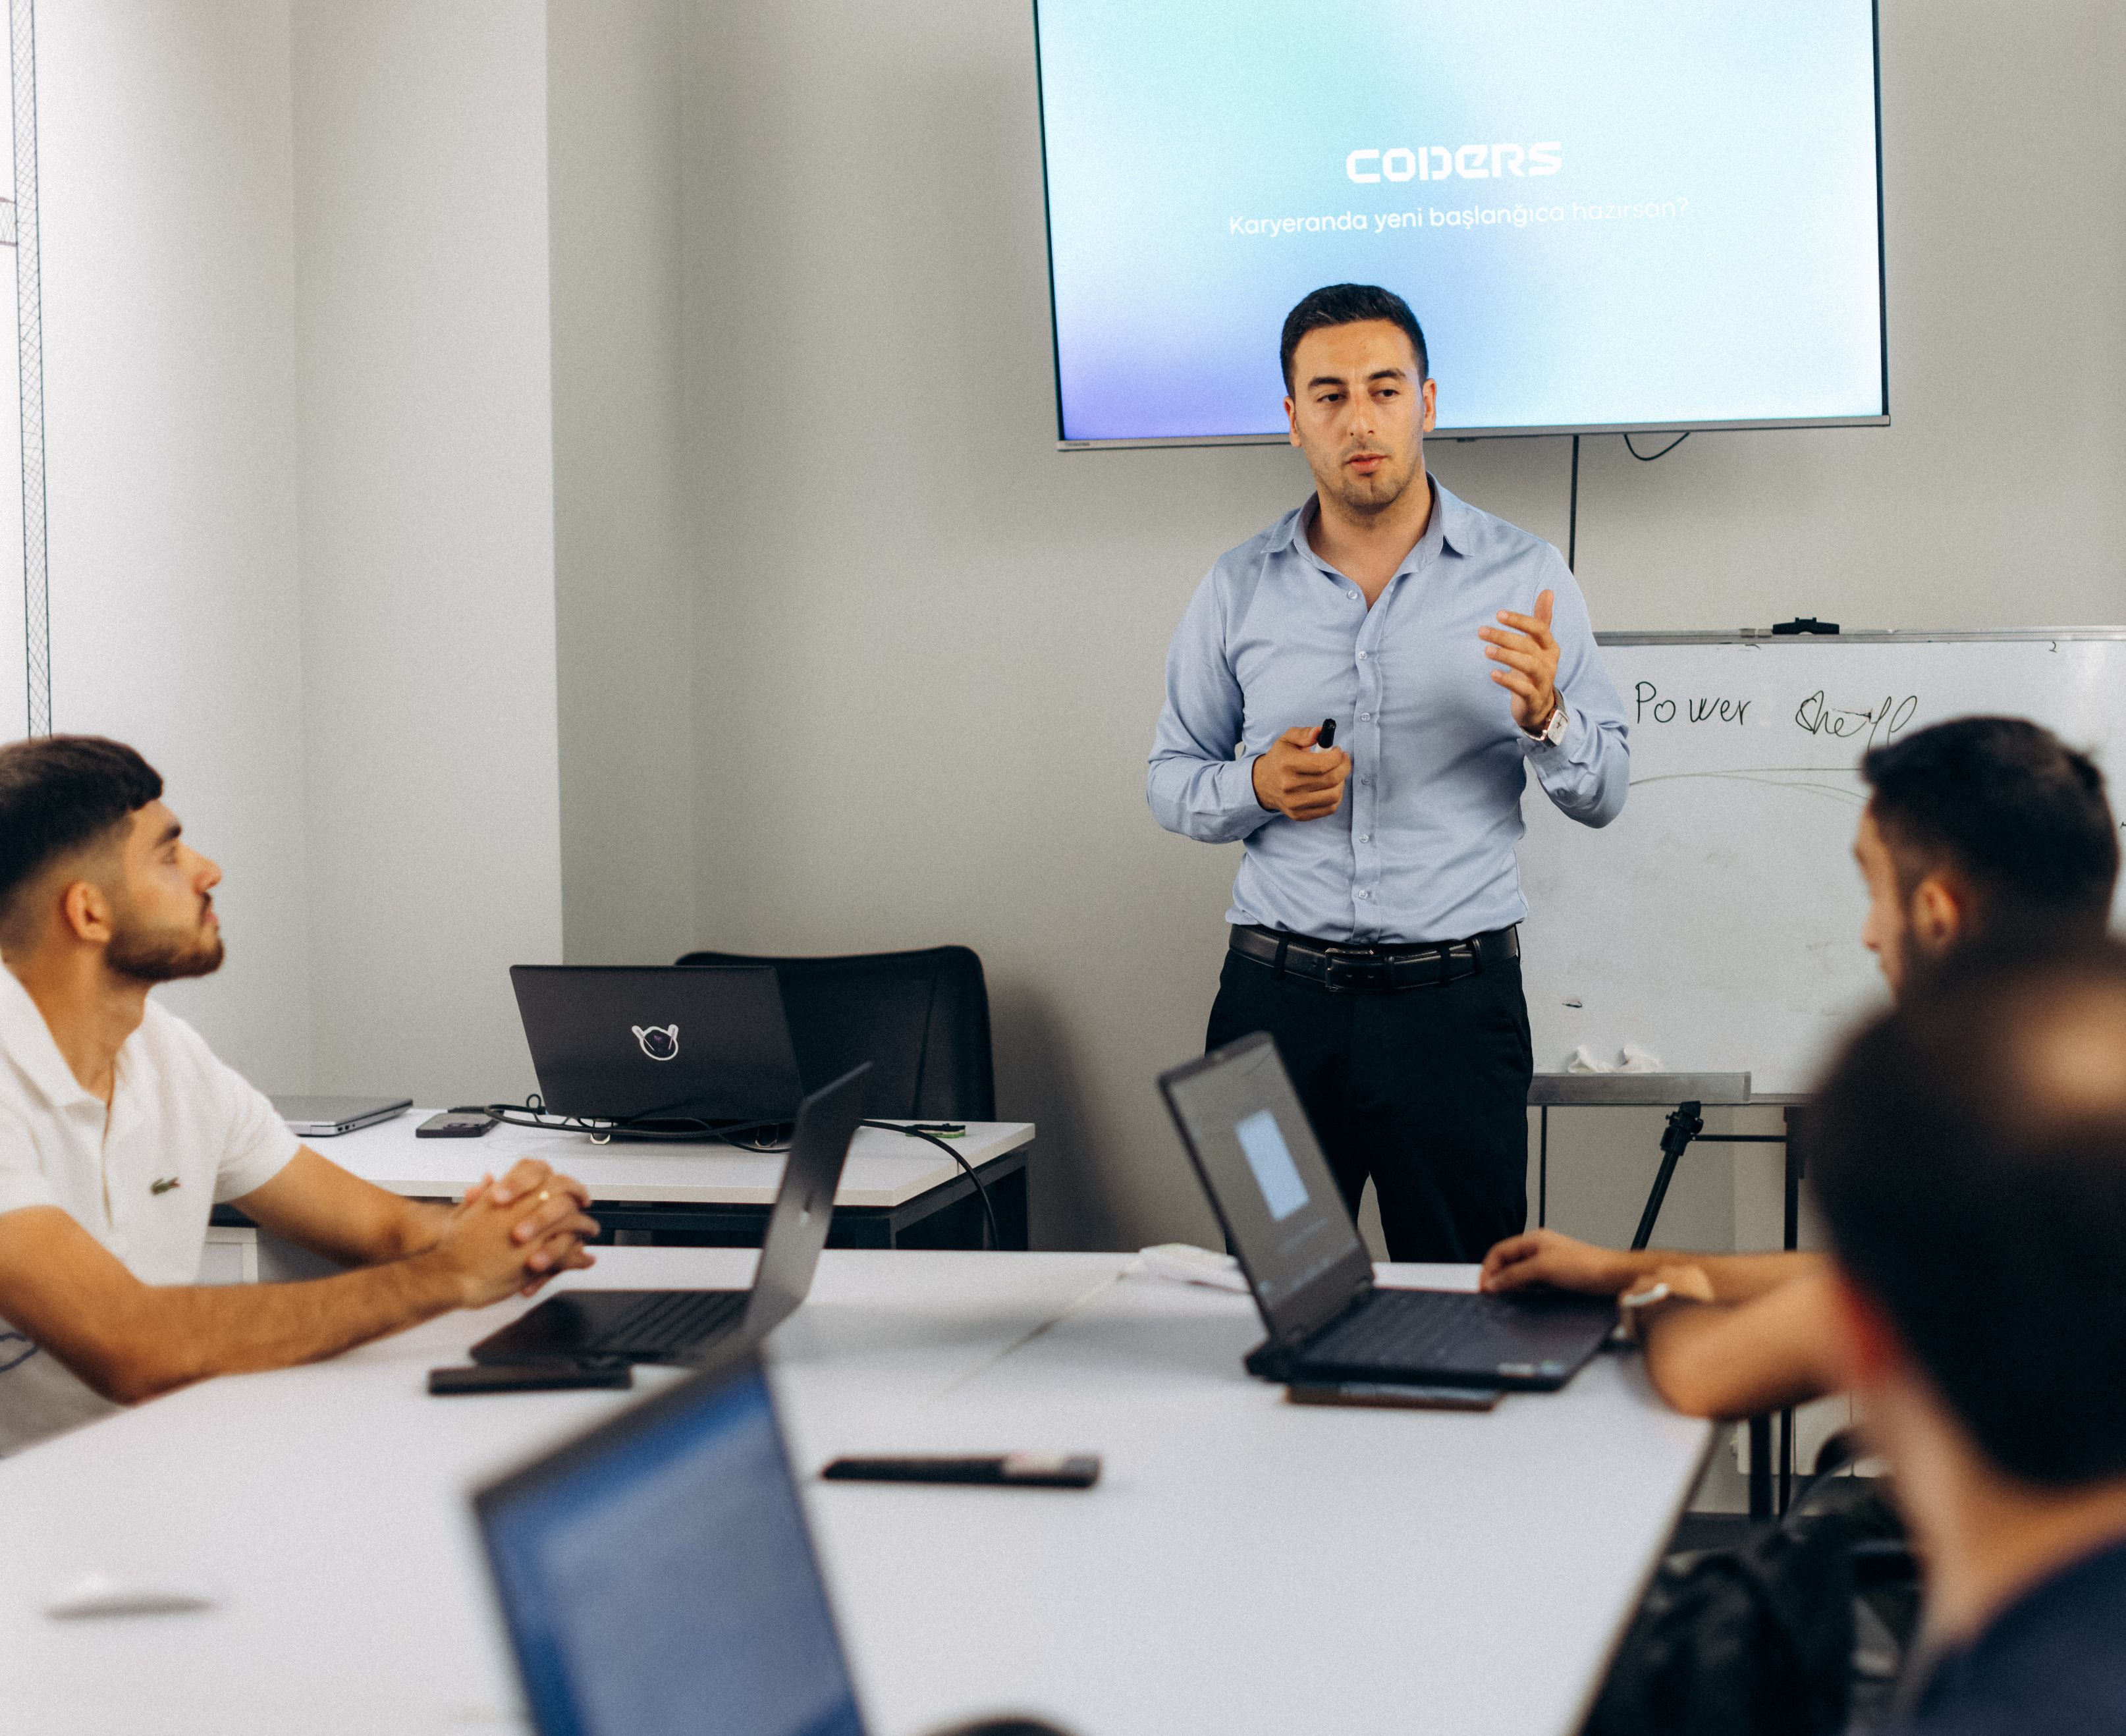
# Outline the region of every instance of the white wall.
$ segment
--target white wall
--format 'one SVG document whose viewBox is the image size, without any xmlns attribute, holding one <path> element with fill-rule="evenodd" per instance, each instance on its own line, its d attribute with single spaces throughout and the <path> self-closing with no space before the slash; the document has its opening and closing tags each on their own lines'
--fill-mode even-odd
<svg viewBox="0 0 2126 1736">
<path fill-rule="evenodd" d="M 692 944 L 695 925 L 692 606 L 697 578 L 687 553 L 682 314 L 682 8 L 678 0 L 550 0 L 548 106 L 554 420 L 554 508 L 565 951 L 570 963 L 669 963 Z"/>
<path fill-rule="evenodd" d="M 1003 1111 L 1042 1123 L 1036 1235 L 1050 1244 L 1117 1245 L 1211 1228 L 1155 1100 L 1152 1073 L 1201 1045 L 1234 855 L 1160 833 L 1141 789 L 1168 633 L 1210 559 L 1302 497 L 1305 472 L 1282 451 L 1056 454 L 1030 16 L 1021 0 L 930 0 L 919 8 L 791 0 L 775 7 L 697 7 L 687 58 L 687 407 L 697 530 L 697 894 L 704 944 L 815 951 L 966 940 L 990 966 Z M 1602 627 L 1719 627 L 1808 612 L 1862 625 L 1947 625 L 2114 620 L 2126 615 L 2117 554 L 2126 520 L 2126 348 L 2117 299 L 2126 213 L 2061 163 L 2111 163 L 2126 143 L 2126 112 L 2107 87 L 2126 47 L 2120 12 L 2093 0 L 2008 12 L 1980 0 L 1887 0 L 1883 11 L 1894 429 L 1698 437 L 1655 467 L 1636 465 L 1615 440 L 1590 442 L 1584 465 L 1580 571 Z M 1552 441 L 1434 447 L 1436 469 L 1457 491 L 1563 544 L 1568 450 Z M 1658 1124 L 1586 1116 L 1553 1134 L 1553 1163 L 1606 1176 L 1590 1205 L 1630 1223 Z M 1700 1170 L 1685 1185 L 1709 1191 L 1680 1222 L 1733 1212 L 1732 1182 Z"/>
<path fill-rule="evenodd" d="M 300 550 L 316 1083 L 320 1088 L 403 1091 L 435 1103 L 522 1092 L 532 1083 L 505 971 L 509 965 L 561 957 L 545 10 L 517 0 L 302 0 L 294 9 L 292 52 Z"/>
<path fill-rule="evenodd" d="M 579 960 L 666 958 L 688 945 L 819 951 L 966 940 L 990 966 L 1004 1108 L 1042 1123 L 1036 1234 L 1049 1244 L 1108 1245 L 1210 1229 L 1150 1088 L 1152 1073 L 1200 1044 L 1234 855 L 1160 834 L 1142 806 L 1141 771 L 1170 625 L 1210 559 L 1301 497 L 1305 474 L 1281 451 L 1056 454 L 1029 13 L 1020 0 L 928 0 L 918 9 L 810 0 L 752 9 L 693 1 L 49 2 L 40 12 L 59 721 L 130 734 L 163 764 L 195 832 L 225 861 L 232 965 L 176 997 L 261 1082 L 468 1097 L 529 1084 L 503 967 L 563 955 Z M 2057 165 L 2114 158 L 2126 123 L 2104 83 L 2126 50 L 2126 17 L 2091 0 L 2007 14 L 1978 0 L 1885 0 L 1893 430 L 1698 437 L 1653 468 L 1594 441 L 1583 474 L 1580 572 L 1601 625 L 1722 626 L 1810 612 L 1869 625 L 2117 620 L 2126 450 L 2125 215 Z M 1658 1117 L 1553 1122 L 1554 1198 L 1584 1227 L 1629 1225 Z M 1543 441 L 1434 448 L 1451 487 L 1562 541 L 1566 448 Z M 1675 1222 L 1693 1230 L 1737 1211 L 1733 1181 L 1710 1165 L 1686 1176 Z"/>
<path fill-rule="evenodd" d="M 174 8 L 154 0 L 45 0 L 37 16 L 54 727 L 130 740 L 160 769 L 190 836 L 221 863 L 228 964 L 216 978 L 159 992 L 229 1059 L 270 1090 L 304 1089 L 311 1064 L 295 513 L 293 202 L 286 0 L 217 0 Z M 18 575 L 21 545 L 12 390 L 4 394 L 0 570 Z M 22 731 L 18 578 L 5 587 L 13 654 L 0 703 L 7 737 Z M 12 252 L 0 256 L 0 287 L 12 304 Z"/>
</svg>

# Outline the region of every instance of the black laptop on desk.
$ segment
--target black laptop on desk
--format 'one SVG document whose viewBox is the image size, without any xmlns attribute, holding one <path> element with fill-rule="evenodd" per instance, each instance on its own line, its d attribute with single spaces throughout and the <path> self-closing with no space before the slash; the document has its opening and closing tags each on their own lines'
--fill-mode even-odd
<svg viewBox="0 0 2126 1736">
<path fill-rule="evenodd" d="M 1594 1355 L 1617 1324 L 1614 1300 L 1566 1295 L 1486 1295 L 1376 1288 L 1370 1260 L 1269 1035 L 1257 1033 L 1160 1076 L 1160 1085 L 1189 1155 L 1247 1278 L 1270 1337 L 1246 1359 L 1250 1372 L 1285 1383 L 1373 1383 L 1487 1389 L 1556 1389 Z"/>
<path fill-rule="evenodd" d="M 753 1286 L 749 1290 L 574 1290 L 550 1298 L 471 1348 L 475 1363 L 503 1365 L 550 1362 L 688 1363 L 735 1332 L 757 1340 L 796 1310 L 806 1297 L 831 1224 L 834 1198 L 851 1142 L 862 1119 L 870 1064 L 866 1063 L 801 1102 L 787 1161 L 765 1233 Z"/>
<path fill-rule="evenodd" d="M 769 967 L 696 968 L 518 965 L 510 973 L 545 1108 L 552 1114 L 616 1123 L 616 1137 L 632 1132 L 669 1137 L 722 1128 L 758 1127 L 790 1122 L 801 1094 L 799 1072 L 776 973 Z"/>
</svg>

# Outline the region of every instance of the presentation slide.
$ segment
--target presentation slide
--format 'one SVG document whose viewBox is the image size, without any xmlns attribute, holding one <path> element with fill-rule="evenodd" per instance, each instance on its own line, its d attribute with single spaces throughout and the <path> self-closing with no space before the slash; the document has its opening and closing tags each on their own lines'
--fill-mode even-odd
<svg viewBox="0 0 2126 1736">
<path fill-rule="evenodd" d="M 1405 295 L 1427 333 L 1442 429 L 1464 432 L 1871 418 L 1884 415 L 1874 19 L 1870 0 L 1418 0 L 1391 7 L 1346 8 L 1293 0 L 1038 0 L 1037 13 L 1061 432 L 1065 441 L 1188 439 L 1283 432 L 1278 343 L 1283 316 L 1311 289 L 1339 281 L 1377 282 Z"/>
</svg>

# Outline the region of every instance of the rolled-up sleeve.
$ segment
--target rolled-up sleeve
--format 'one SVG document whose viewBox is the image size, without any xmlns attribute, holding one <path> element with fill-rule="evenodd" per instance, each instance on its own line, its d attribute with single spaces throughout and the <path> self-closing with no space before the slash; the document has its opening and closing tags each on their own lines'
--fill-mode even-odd
<svg viewBox="0 0 2126 1736">
<path fill-rule="evenodd" d="M 1553 805 L 1570 818 L 1590 827 L 1605 827 L 1623 811 L 1629 785 L 1628 729 L 1619 697 L 1602 663 L 1585 599 L 1561 559 L 1546 584 L 1555 592 L 1552 630 L 1561 648 L 1556 685 L 1568 719 L 1565 738 L 1557 745 L 1523 738 L 1528 767 Z"/>
<path fill-rule="evenodd" d="M 1148 804 L 1160 826 L 1202 842 L 1232 842 L 1245 838 L 1273 818 L 1256 800 L 1252 781 L 1253 756 L 1235 757 L 1245 726 L 1245 697 L 1228 656 L 1223 605 L 1215 571 L 1201 583 L 1172 639 L 1165 666 L 1165 696 L 1150 759 L 1146 787 Z"/>
<path fill-rule="evenodd" d="M 272 1180 L 295 1156 L 301 1143 L 263 1094 L 234 1070 L 210 1054 L 204 1057 L 212 1071 L 218 1106 L 228 1130 L 218 1164 L 214 1197 L 217 1205 L 239 1199 Z"/>
</svg>

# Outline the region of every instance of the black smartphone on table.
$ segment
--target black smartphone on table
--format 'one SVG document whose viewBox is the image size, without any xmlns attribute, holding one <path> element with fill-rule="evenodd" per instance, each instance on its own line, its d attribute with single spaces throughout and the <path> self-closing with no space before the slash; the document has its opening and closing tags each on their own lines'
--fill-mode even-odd
<svg viewBox="0 0 2126 1736">
<path fill-rule="evenodd" d="M 536 1364 L 475 1365 L 433 1368 L 429 1371 L 428 1386 L 431 1395 L 446 1396 L 498 1393 L 593 1389 L 627 1389 L 632 1385 L 632 1366 L 625 1362 L 612 1366 L 586 1366 L 558 1362 Z"/>
</svg>

